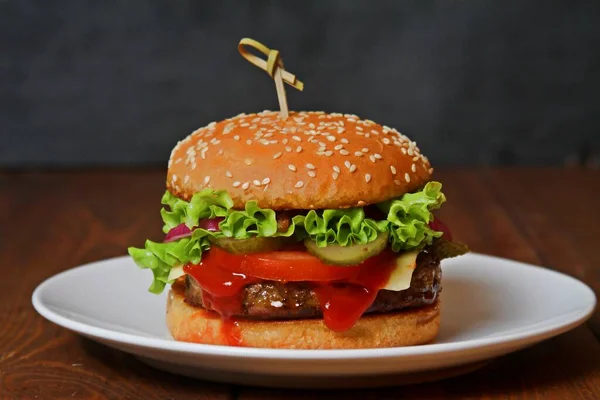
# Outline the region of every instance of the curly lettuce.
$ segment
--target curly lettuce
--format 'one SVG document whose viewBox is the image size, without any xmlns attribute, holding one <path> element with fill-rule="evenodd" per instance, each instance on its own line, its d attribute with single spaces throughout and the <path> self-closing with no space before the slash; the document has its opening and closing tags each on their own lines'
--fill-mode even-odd
<svg viewBox="0 0 600 400">
<path fill-rule="evenodd" d="M 390 241 L 394 252 L 409 250 L 431 244 L 433 239 L 441 236 L 442 232 L 433 231 L 428 225 L 433 219 L 433 215 L 431 211 L 439 208 L 446 200 L 445 196 L 441 191 L 442 185 L 438 182 L 429 182 L 421 191 L 414 193 L 408 193 L 397 199 L 378 204 L 379 208 L 383 211 L 387 213 L 387 220 L 389 224 Z"/>
<path fill-rule="evenodd" d="M 393 252 L 405 251 L 431 244 L 433 239 L 443 235 L 429 228 L 429 223 L 433 218 L 431 211 L 441 206 L 445 199 L 439 182 L 430 182 L 419 192 L 405 194 L 399 198 L 378 204 L 379 208 L 386 213 L 386 219 L 378 220 L 366 217 L 363 208 L 312 210 L 292 218 L 289 227 L 284 231 L 279 231 L 275 210 L 260 208 L 255 201 L 246 202 L 244 210 L 233 209 L 233 202 L 227 191 L 221 190 L 205 189 L 197 193 L 188 201 L 180 199 L 166 191 L 161 201 L 165 207 L 161 211 L 165 233 L 182 224 L 193 230 L 192 235 L 172 242 L 164 243 L 146 241 L 144 248 L 129 248 L 129 253 L 139 267 L 151 269 L 154 275 L 154 280 L 149 290 L 154 293 L 160 293 L 169 281 L 169 274 L 172 268 L 189 263 L 197 264 L 201 261 L 202 253 L 210 248 L 211 244 L 209 238 L 220 238 L 224 237 L 242 239 L 258 236 L 263 237 L 292 236 L 299 240 L 310 238 L 321 248 L 332 244 L 347 246 L 371 242 L 382 232 L 388 231 Z M 209 231 L 199 227 L 201 219 L 223 217 L 219 225 L 220 230 L 216 232 Z"/>
<path fill-rule="evenodd" d="M 328 209 L 319 211 L 311 210 L 305 215 L 298 215 L 293 218 L 293 228 L 299 228 L 300 232 L 296 234 L 301 237 L 309 237 L 320 247 L 324 247 L 330 244 L 335 244 L 343 246 L 347 246 L 355 244 L 364 244 L 374 240 L 380 232 L 384 232 L 387 228 L 387 221 L 376 221 L 366 217 L 363 208 L 351 208 L 349 209 Z"/>
</svg>

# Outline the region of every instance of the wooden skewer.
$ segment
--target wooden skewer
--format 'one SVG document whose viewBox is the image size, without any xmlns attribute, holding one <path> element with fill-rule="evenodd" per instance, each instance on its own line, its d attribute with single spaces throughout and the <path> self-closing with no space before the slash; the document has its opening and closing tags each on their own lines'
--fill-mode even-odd
<svg viewBox="0 0 600 400">
<path fill-rule="evenodd" d="M 274 79 L 280 108 L 280 117 L 284 119 L 288 117 L 289 113 L 285 88 L 284 82 L 298 90 L 303 91 L 304 84 L 292 74 L 285 70 L 279 52 L 273 49 L 270 49 L 261 43 L 249 38 L 243 38 L 238 45 L 238 50 L 242 56 L 254 65 L 264 70 Z M 267 56 L 266 61 L 254 54 L 250 53 L 246 47 L 250 47 Z"/>
</svg>

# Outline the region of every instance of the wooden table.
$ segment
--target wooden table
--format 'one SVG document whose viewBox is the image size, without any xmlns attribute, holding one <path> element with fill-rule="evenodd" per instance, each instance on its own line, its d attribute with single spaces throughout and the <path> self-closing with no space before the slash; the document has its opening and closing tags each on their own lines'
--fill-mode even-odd
<svg viewBox="0 0 600 400">
<path fill-rule="evenodd" d="M 101 171 L 0 172 L 0 352 L 0 399 L 36 398 L 195 399 L 355 398 L 421 398 L 600 399 L 600 314 L 597 310 L 590 321 L 575 330 L 525 350 L 500 358 L 473 374 L 438 382 L 393 388 L 343 392 L 291 391 L 242 387 L 191 380 L 153 370 L 128 355 L 92 342 L 46 321 L 34 312 L 30 302 L 31 291 L 43 280 L 59 272 L 83 263 L 124 254 L 128 245 L 141 245 L 145 238 L 160 239 L 159 201 L 164 188 L 164 171 L 121 170 Z M 470 244 L 473 250 L 551 267 L 585 281 L 600 295 L 600 171 L 576 169 L 466 169 L 439 171 L 435 177 L 443 182 L 449 201 L 442 210 L 442 217 L 452 228 L 455 236 Z"/>
</svg>

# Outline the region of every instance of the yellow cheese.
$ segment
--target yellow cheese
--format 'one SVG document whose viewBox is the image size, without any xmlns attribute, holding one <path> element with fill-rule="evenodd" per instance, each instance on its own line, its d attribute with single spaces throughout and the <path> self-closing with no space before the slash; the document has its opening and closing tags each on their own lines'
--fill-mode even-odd
<svg viewBox="0 0 600 400">
<path fill-rule="evenodd" d="M 411 251 L 403 254 L 396 259 L 396 265 L 390 276 L 389 280 L 383 289 L 394 291 L 400 291 L 408 289 L 410 286 L 413 272 L 416 267 L 416 261 L 419 251 Z"/>
<path fill-rule="evenodd" d="M 184 275 L 183 268 L 183 266 L 176 266 L 178 267 L 173 267 L 170 271 L 168 278 L 168 280 L 169 282 L 178 278 Z"/>
</svg>

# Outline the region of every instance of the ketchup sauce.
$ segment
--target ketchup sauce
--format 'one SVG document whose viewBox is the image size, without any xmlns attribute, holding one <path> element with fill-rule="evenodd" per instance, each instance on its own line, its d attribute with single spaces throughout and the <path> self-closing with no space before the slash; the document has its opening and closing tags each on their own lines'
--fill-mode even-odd
<svg viewBox="0 0 600 400">
<path fill-rule="evenodd" d="M 348 282 L 316 283 L 315 290 L 322 310 L 324 322 L 329 329 L 340 332 L 348 330 L 353 327 L 358 320 L 373 303 L 380 289 L 385 286 L 395 266 L 394 257 L 386 254 L 381 260 L 381 264 L 362 269 L 356 278 Z"/>
<path fill-rule="evenodd" d="M 356 275 L 350 279 L 342 281 L 320 282 L 312 282 L 314 290 L 319 300 L 324 322 L 329 329 L 340 332 L 345 331 L 353 327 L 366 310 L 372 305 L 378 293 L 386 284 L 395 266 L 395 258 L 393 253 L 387 251 L 376 257 L 376 262 L 366 262 Z M 242 314 L 242 296 L 243 288 L 251 284 L 263 281 L 263 279 L 233 272 L 212 261 L 209 251 L 198 266 L 189 264 L 183 267 L 184 272 L 192 276 L 202 288 L 202 300 L 206 307 L 214 310 L 220 314 L 224 322 L 222 325 L 223 335 L 227 338 L 228 344 L 241 345 L 239 334 L 234 316 Z"/>
</svg>

